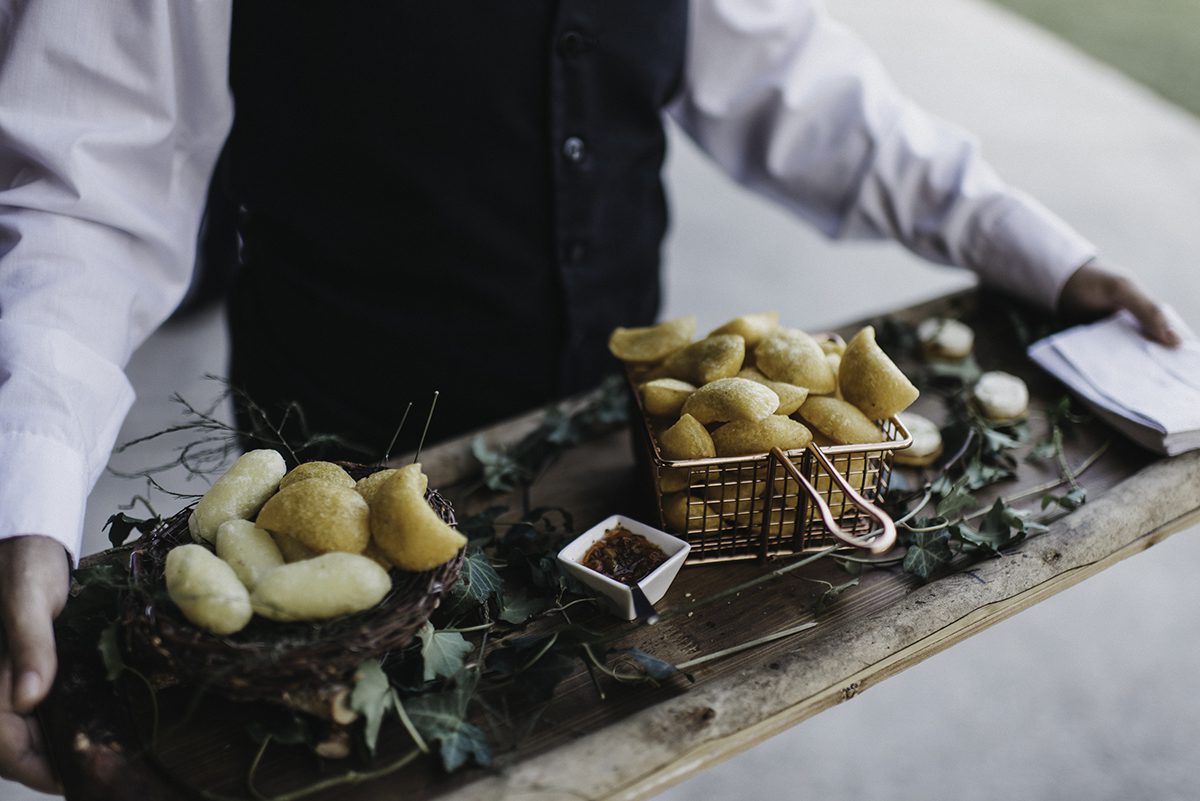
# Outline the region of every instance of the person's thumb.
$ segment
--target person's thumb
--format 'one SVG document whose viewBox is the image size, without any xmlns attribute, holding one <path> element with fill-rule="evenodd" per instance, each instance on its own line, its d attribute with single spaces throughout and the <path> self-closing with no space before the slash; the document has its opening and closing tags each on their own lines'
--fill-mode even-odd
<svg viewBox="0 0 1200 801">
<path fill-rule="evenodd" d="M 1121 284 L 1117 292 L 1117 303 L 1133 314 L 1147 336 L 1162 344 L 1174 347 L 1180 344 L 1181 340 L 1171 324 L 1164 308 L 1133 282 Z"/>
<path fill-rule="evenodd" d="M 53 622 L 65 602 L 67 571 L 62 547 L 52 540 L 36 537 L 25 539 L 43 542 L 22 542 L 5 565 L 4 587 L 0 589 L 0 621 L 4 629 L 4 643 L 11 669 L 12 683 L 12 708 L 19 714 L 28 714 L 44 699 L 53 681 L 57 666 Z"/>
</svg>

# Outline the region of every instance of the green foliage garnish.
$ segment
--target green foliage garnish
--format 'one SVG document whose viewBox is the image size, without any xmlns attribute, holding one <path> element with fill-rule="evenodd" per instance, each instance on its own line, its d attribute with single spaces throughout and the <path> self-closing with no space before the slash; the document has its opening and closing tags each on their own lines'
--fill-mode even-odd
<svg viewBox="0 0 1200 801">
<path fill-rule="evenodd" d="M 482 550 L 477 546 L 468 546 L 468 548 L 458 580 L 452 589 L 452 594 L 457 598 L 467 597 L 477 604 L 486 604 L 491 598 L 501 595 L 503 588 L 503 581 Z"/>
<path fill-rule="evenodd" d="M 462 671 L 454 676 L 451 688 L 439 692 L 417 695 L 404 700 L 404 708 L 410 720 L 425 741 L 438 743 L 443 767 L 448 772 L 453 772 L 472 760 L 483 767 L 491 764 L 491 748 L 482 730 L 466 720 L 468 707 L 475 693 L 478 674 L 472 671 Z"/>
<path fill-rule="evenodd" d="M 467 641 L 460 632 L 448 631 L 438 631 L 427 621 L 418 632 L 418 636 L 421 641 L 421 655 L 423 662 L 423 677 L 425 681 L 432 681 L 438 677 L 447 678 L 453 676 L 463 669 L 465 656 L 475 649 L 475 645 Z"/>
<path fill-rule="evenodd" d="M 113 547 L 120 547 L 126 542 L 131 534 L 135 531 L 142 535 L 147 535 L 162 522 L 162 518 L 157 516 L 143 519 L 133 517 L 122 512 L 111 515 L 102 528 L 109 531 L 109 540 Z"/>
<path fill-rule="evenodd" d="M 950 528 L 941 528 L 933 531 L 919 531 L 911 533 L 907 538 L 907 546 L 903 562 L 903 569 L 926 581 L 938 570 L 949 563 L 953 555 L 949 544 Z"/>
</svg>

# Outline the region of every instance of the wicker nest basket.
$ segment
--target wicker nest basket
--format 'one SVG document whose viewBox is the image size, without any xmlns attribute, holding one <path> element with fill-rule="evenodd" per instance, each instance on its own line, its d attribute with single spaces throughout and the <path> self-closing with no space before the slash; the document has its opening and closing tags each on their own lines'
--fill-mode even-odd
<svg viewBox="0 0 1200 801">
<path fill-rule="evenodd" d="M 440 603 L 442 595 L 458 577 L 465 552 L 436 568 L 419 574 L 392 569 L 393 589 L 380 604 L 363 612 L 327 621 L 283 623 L 256 618 L 244 629 L 232 636 L 216 636 L 191 625 L 167 597 L 163 573 L 167 553 L 175 546 L 192 542 L 188 528 L 189 507 L 167 520 L 143 539 L 130 558 L 131 591 L 125 595 L 122 617 L 128 658 L 170 681 L 198 686 L 236 700 L 277 700 L 319 692 L 324 688 L 351 683 L 355 669 L 366 659 L 406 646 Z M 426 500 L 449 525 L 456 523 L 452 505 L 435 490 L 427 493 Z M 375 470 L 356 466 L 349 472 L 357 478 Z"/>
</svg>

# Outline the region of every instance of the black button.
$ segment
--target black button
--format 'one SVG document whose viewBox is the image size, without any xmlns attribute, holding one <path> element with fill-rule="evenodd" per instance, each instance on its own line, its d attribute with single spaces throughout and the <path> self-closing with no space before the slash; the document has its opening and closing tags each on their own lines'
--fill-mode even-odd
<svg viewBox="0 0 1200 801">
<path fill-rule="evenodd" d="M 576 264 L 582 262 L 587 255 L 587 246 L 582 241 L 568 241 L 563 248 L 563 255 L 564 259 L 567 263 Z"/>
<path fill-rule="evenodd" d="M 585 142 L 579 137 L 573 136 L 567 138 L 563 143 L 562 150 L 564 157 L 569 161 L 573 163 L 579 163 L 583 161 L 586 156 L 587 150 Z"/>
<path fill-rule="evenodd" d="M 569 58 L 576 56 L 584 52 L 586 43 L 582 34 L 574 30 L 563 33 L 559 40 L 559 51 L 562 56 Z"/>
</svg>

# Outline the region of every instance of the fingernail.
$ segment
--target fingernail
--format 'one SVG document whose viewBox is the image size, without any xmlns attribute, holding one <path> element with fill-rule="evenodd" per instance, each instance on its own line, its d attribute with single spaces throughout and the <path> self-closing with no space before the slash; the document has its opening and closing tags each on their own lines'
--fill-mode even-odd
<svg viewBox="0 0 1200 801">
<path fill-rule="evenodd" d="M 27 671 L 20 676 L 15 688 L 13 701 L 15 706 L 19 709 L 33 708 L 41 698 L 42 681 L 40 677 L 35 671 Z"/>
</svg>

